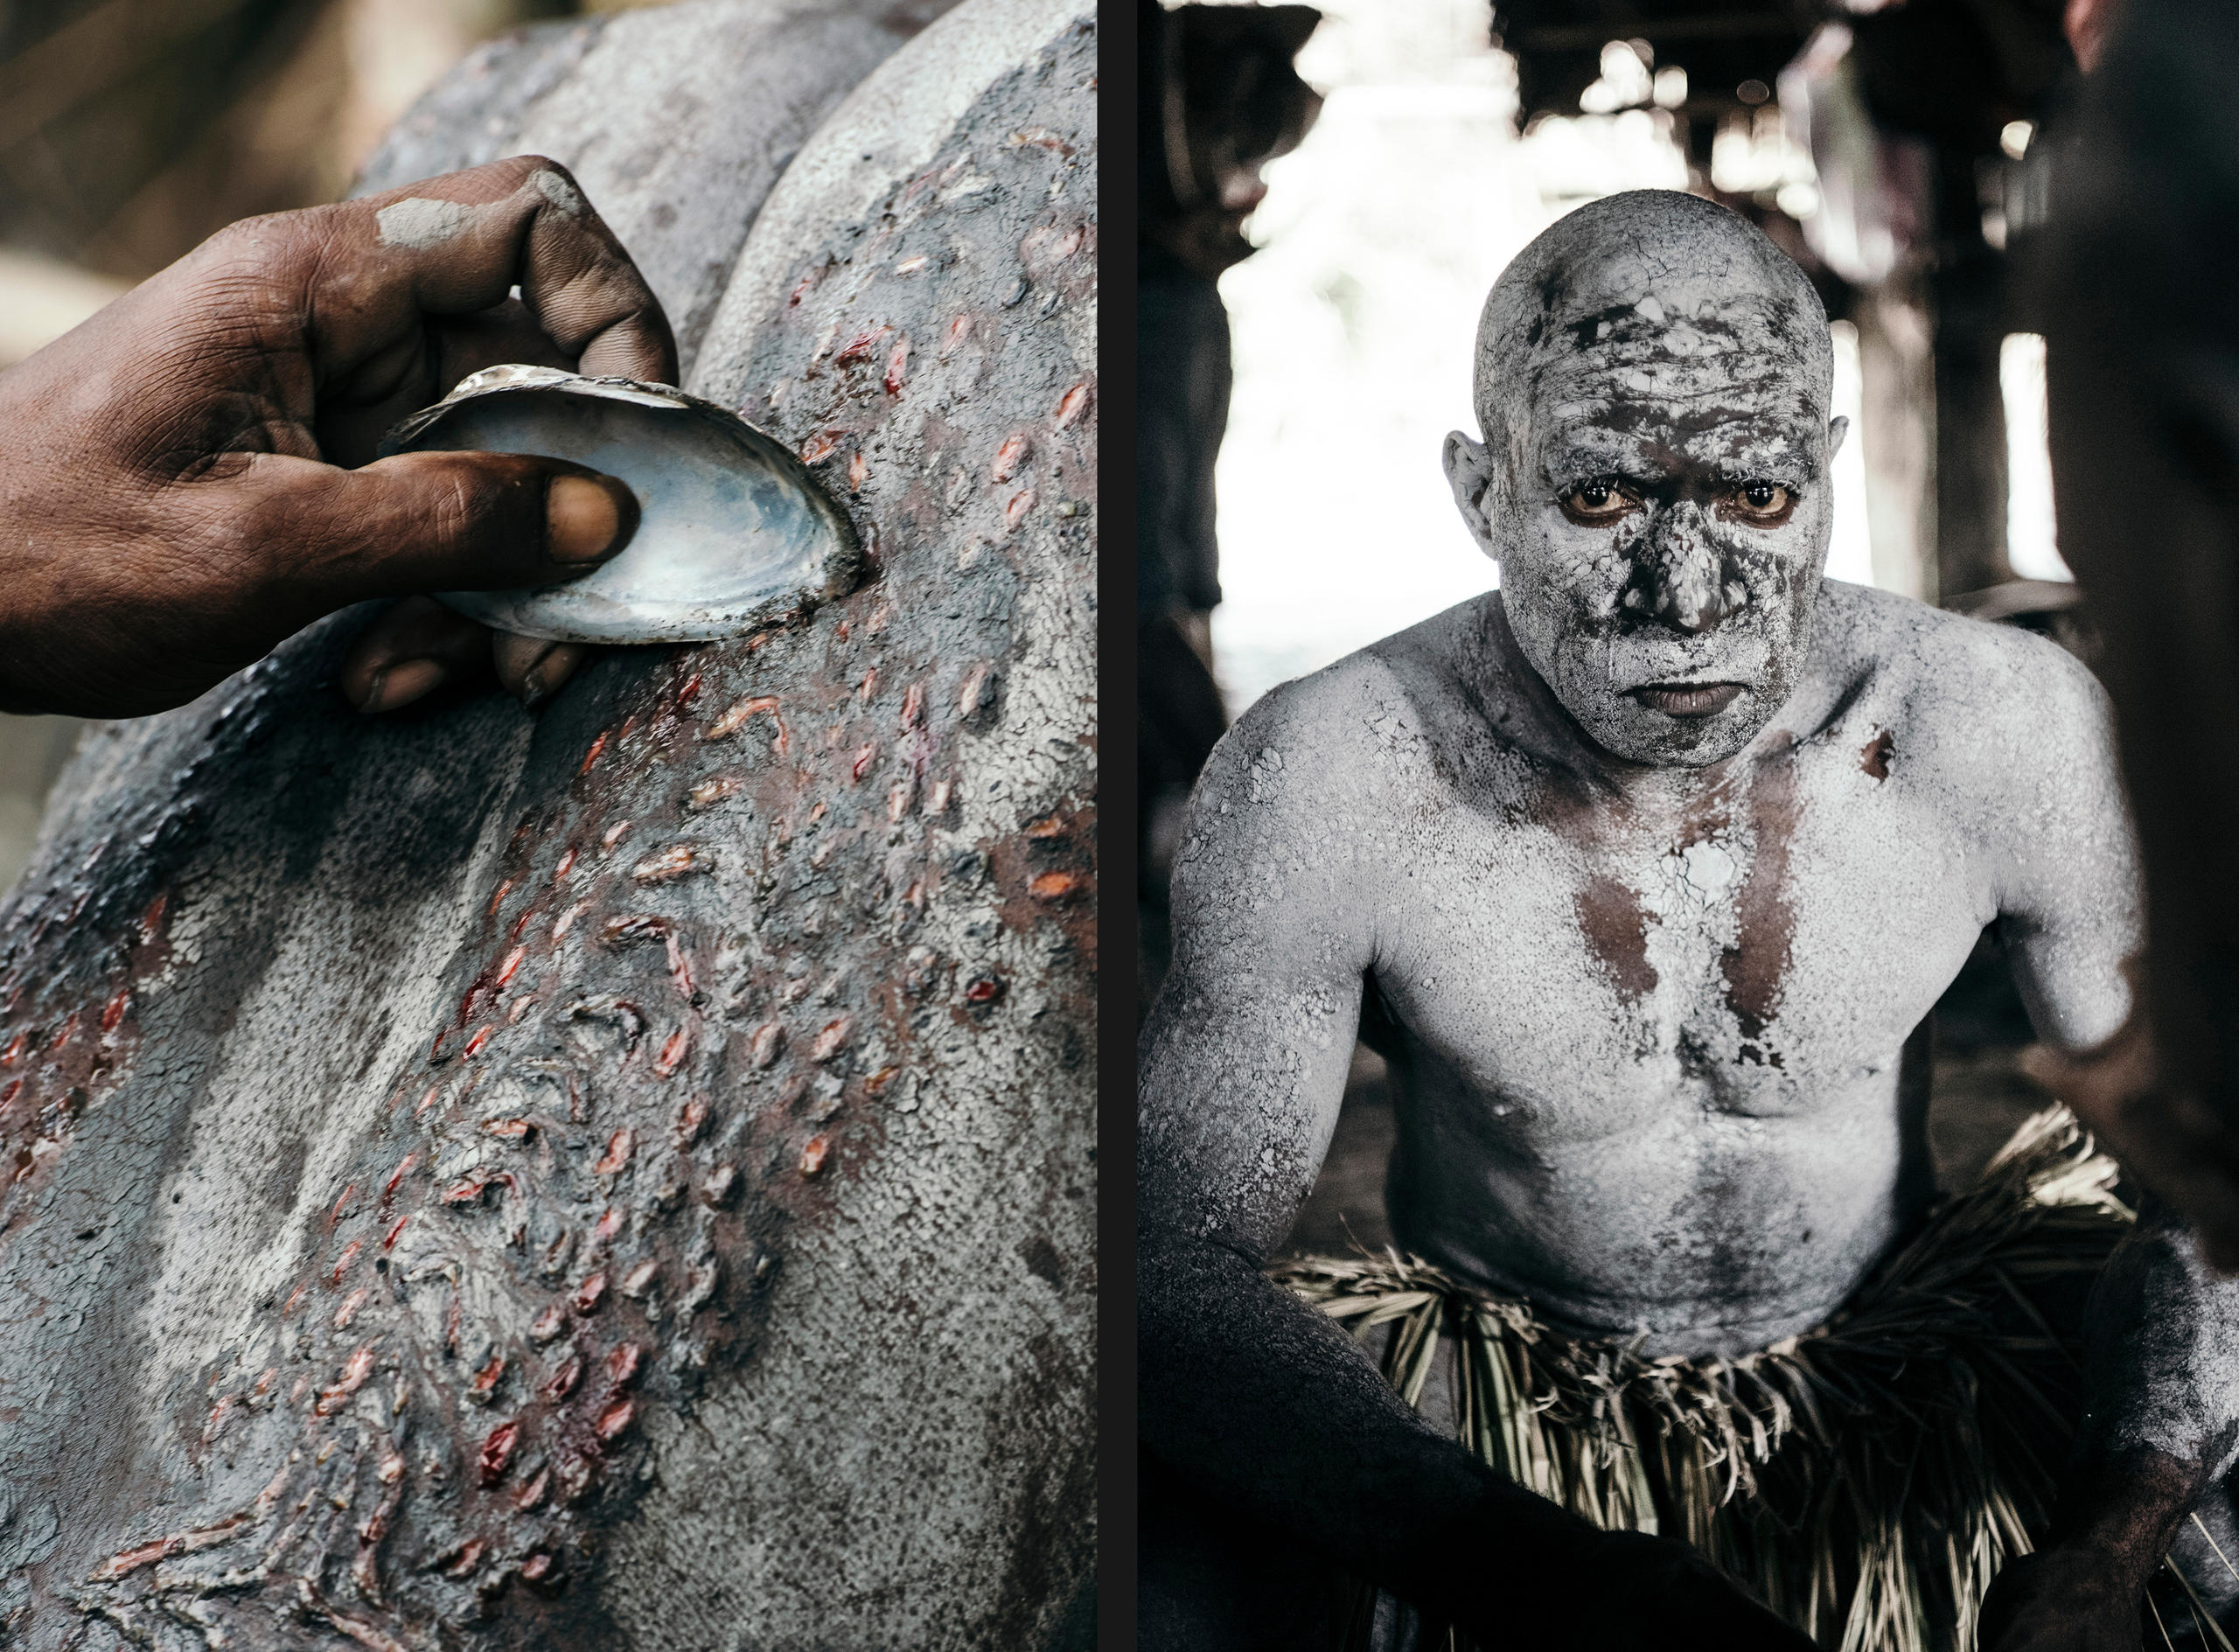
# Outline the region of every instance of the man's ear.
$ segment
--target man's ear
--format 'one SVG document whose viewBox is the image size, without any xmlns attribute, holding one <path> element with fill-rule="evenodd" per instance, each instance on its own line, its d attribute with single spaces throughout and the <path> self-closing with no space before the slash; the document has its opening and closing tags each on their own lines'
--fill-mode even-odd
<svg viewBox="0 0 2239 1652">
<path fill-rule="evenodd" d="M 1828 429 L 1829 436 L 1828 457 L 1831 461 L 1840 452 L 1849 428 L 1849 421 L 1846 416 L 1838 415 L 1831 419 Z"/>
<path fill-rule="evenodd" d="M 1489 495 L 1495 481 L 1494 461 L 1487 448 L 1460 432 L 1450 431 L 1443 443 L 1442 461 L 1457 506 L 1471 534 L 1484 553 L 1497 561 L 1490 517 Z"/>
</svg>

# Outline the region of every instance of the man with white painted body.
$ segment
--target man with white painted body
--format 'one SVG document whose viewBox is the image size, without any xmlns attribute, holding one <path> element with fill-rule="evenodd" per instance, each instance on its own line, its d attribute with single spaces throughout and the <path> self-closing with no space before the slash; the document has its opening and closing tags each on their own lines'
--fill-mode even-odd
<svg viewBox="0 0 2239 1652">
<path fill-rule="evenodd" d="M 2042 640 L 1821 577 L 1831 527 L 1831 352 L 1823 310 L 1796 268 L 1740 218 L 1692 197 L 1643 191 L 1581 208 L 1536 240 L 1495 286 L 1479 334 L 1477 407 L 1486 443 L 1449 436 L 1444 462 L 1459 506 L 1503 586 L 1266 697 L 1227 737 L 1199 784 L 1175 875 L 1176 961 L 1142 1041 L 1140 1286 L 1147 1646 L 1278 1645 L 1291 1556 L 1348 1566 L 1496 1644 L 1808 1646 L 1672 1540 L 1601 1532 L 1512 1484 L 1414 1415 L 1340 1331 L 1263 1278 L 1329 1146 L 1357 1031 L 1386 1049 L 1401 1101 L 1387 1202 L 1400 1246 L 1563 1328 L 1683 1356 L 1745 1353 L 1822 1323 L 1916 1224 L 1928 1200 L 1924 1019 L 1988 924 L 1998 924 L 2040 1038 L 2059 1052 L 2089 1049 L 2122 1028 L 2131 1007 L 2122 967 L 2139 944 L 2135 866 L 2101 694 L 2085 670 Z M 1986 1649 L 2137 1647 L 2141 1593 L 2187 1511 L 2219 1488 L 2239 1432 L 2239 1310 L 2180 1226 L 2151 1212 L 2094 1293 L 2092 1405 L 2046 1551 L 2007 1569 L 1987 1607 Z M 1176 1512 L 1210 1495 L 1220 1516 Z"/>
</svg>

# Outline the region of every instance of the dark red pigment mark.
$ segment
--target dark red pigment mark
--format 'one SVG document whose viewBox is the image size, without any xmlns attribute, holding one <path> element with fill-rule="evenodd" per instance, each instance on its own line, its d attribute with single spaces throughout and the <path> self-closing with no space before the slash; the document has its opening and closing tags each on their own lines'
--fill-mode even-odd
<svg viewBox="0 0 2239 1652">
<path fill-rule="evenodd" d="M 1887 779 L 1889 770 L 1889 761 L 1894 753 L 1894 735 L 1889 730 L 1879 730 L 1861 753 L 1860 768 L 1865 774 L 1878 782 Z"/>
<path fill-rule="evenodd" d="M 1798 814 L 1792 741 L 1788 749 L 1769 756 L 1751 776 L 1743 809 L 1754 837 L 1754 847 L 1736 903 L 1738 931 L 1736 944 L 1722 949 L 1720 965 L 1726 985 L 1725 997 L 1745 1041 L 1760 1041 L 1775 1013 L 1791 956 L 1794 919 L 1787 897 L 1789 851 Z"/>
<path fill-rule="evenodd" d="M 1659 976 L 1647 957 L 1648 917 L 1637 892 L 1607 874 L 1596 874 L 1574 897 L 1574 908 L 1580 928 L 1593 954 L 1607 970 L 1624 999 L 1636 1004 L 1656 988 Z"/>
</svg>

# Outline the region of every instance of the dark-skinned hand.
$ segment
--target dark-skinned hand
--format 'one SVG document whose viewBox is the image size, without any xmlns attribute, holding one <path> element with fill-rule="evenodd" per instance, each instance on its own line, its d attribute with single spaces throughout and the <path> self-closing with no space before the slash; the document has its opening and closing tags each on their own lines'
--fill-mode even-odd
<svg viewBox="0 0 2239 1652">
<path fill-rule="evenodd" d="M 1982 1652 L 2143 1652 L 2142 1591 L 2129 1569 L 2108 1564 L 2103 1557 L 2049 1549 L 2016 1558 L 2002 1568 L 1985 1599 L 1977 1643 Z"/>
<path fill-rule="evenodd" d="M 1566 1603 L 1567 1621 L 1552 1643 L 1673 1652 L 1813 1652 L 1814 1642 L 1751 1598 L 1693 1549 L 1674 1539 L 1633 1532 L 1611 1532 L 1601 1537 L 1601 1554 L 1593 1570 L 1601 1583 Z"/>
<path fill-rule="evenodd" d="M 442 685 L 489 675 L 532 705 L 560 686 L 584 650 L 487 631 L 423 593 L 541 586 L 581 575 L 622 547 L 636 524 L 636 505 L 621 483 L 558 459 L 436 451 L 373 460 L 382 432 L 484 366 L 518 361 L 673 383 L 678 372 L 670 327 L 642 275 L 560 166 L 520 157 L 351 202 L 234 224 L 0 379 L 0 708 L 108 716 L 144 714 L 185 703 L 316 618 L 369 598 L 403 597 L 369 624 L 345 663 L 342 689 L 364 711 L 392 711 Z"/>
<path fill-rule="evenodd" d="M 2211 1264 L 2224 1273 L 2239 1272 L 2239 1131 L 2202 1100 L 2164 1079 L 2145 1017 L 2136 1013 L 2122 1030 L 2096 1049 L 2071 1054 L 2037 1045 L 2023 1054 L 2023 1070 L 2068 1105 L 2128 1174 L 2169 1202 L 2186 1219 Z"/>
<path fill-rule="evenodd" d="M 1440 1588 L 1443 1600 L 1426 1604 L 1434 1623 L 1449 1613 L 1469 1644 L 1489 1649 L 1530 1646 L 1593 1648 L 1598 1652 L 1816 1652 L 1813 1640 L 1761 1604 L 1690 1546 L 1676 1539 L 1633 1531 L 1589 1531 L 1581 1539 L 1538 1550 L 1530 1576 L 1517 1576 L 1513 1551 L 1494 1530 L 1478 1539 L 1492 1550 L 1503 1581 L 1493 1586 Z"/>
</svg>

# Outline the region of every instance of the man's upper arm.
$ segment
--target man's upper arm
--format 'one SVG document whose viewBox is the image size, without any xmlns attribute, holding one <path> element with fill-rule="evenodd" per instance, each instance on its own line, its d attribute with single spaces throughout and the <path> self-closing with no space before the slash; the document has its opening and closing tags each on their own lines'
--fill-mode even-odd
<svg viewBox="0 0 2239 1652">
<path fill-rule="evenodd" d="M 1371 958 L 1373 907 L 1359 846 L 1366 834 L 1343 778 L 1348 766 L 1335 747 L 1355 744 L 1321 679 L 1279 690 L 1249 712 L 1215 751 L 1194 794 L 1172 884 L 1175 938 L 1173 965 L 1143 1034 L 1140 1078 L 1141 1211 L 1146 1228 L 1224 1243 L 1259 1258 L 1280 1242 L 1315 1178 L 1336 1119 L 1357 1030 L 1363 972 Z"/>
<path fill-rule="evenodd" d="M 2136 844 L 2122 787 L 2107 697 L 2089 672 L 2055 645 L 2024 633 L 2000 636 L 2005 714 L 1984 733 L 1999 744 L 1985 770 L 1998 776 L 2008 795 L 1990 803 L 2000 852 L 2000 928 L 2038 1037 L 2065 1051 L 2102 1044 L 2124 1025 L 2132 1001 L 2124 967 L 2142 945 L 2142 895 Z"/>
</svg>

